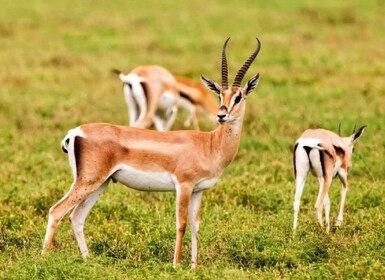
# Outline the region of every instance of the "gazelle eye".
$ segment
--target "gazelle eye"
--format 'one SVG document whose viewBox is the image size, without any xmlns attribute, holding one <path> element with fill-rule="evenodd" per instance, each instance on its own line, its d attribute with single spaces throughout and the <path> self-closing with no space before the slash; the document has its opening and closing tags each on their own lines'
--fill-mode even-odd
<svg viewBox="0 0 385 280">
<path fill-rule="evenodd" d="M 353 146 L 352 152 L 356 151 L 355 150 L 355 148 Z"/>
<path fill-rule="evenodd" d="M 241 95 L 239 95 L 235 98 L 234 103 L 235 104 L 239 103 L 241 99 Z"/>
</svg>

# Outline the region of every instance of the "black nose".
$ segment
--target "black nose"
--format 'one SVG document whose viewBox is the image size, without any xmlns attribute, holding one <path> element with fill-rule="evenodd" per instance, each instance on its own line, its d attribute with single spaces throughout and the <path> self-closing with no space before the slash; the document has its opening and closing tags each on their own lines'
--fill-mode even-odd
<svg viewBox="0 0 385 280">
<path fill-rule="evenodd" d="M 218 114 L 217 117 L 219 121 L 224 119 L 226 116 L 226 114 Z"/>
</svg>

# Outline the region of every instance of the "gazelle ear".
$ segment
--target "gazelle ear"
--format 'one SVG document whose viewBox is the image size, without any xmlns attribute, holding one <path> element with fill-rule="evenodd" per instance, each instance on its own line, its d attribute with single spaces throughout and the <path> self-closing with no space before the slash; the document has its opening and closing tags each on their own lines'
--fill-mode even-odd
<svg viewBox="0 0 385 280">
<path fill-rule="evenodd" d="M 365 126 L 367 125 L 363 126 L 356 131 L 351 135 L 352 143 L 356 141 L 356 139 L 358 139 L 360 137 L 367 126 Z"/>
<path fill-rule="evenodd" d="M 214 92 L 219 95 L 220 94 L 221 88 L 219 84 L 212 80 L 208 79 L 202 75 L 201 76 L 201 80 L 206 87 L 210 90 Z"/>
<path fill-rule="evenodd" d="M 244 89 L 246 96 L 248 96 L 258 85 L 260 79 L 259 72 L 258 74 L 251 78 L 247 83 Z"/>
</svg>

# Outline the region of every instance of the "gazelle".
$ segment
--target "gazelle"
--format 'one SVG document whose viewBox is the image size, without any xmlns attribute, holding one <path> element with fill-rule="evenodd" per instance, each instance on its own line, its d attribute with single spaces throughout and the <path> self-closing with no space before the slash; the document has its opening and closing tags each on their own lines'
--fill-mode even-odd
<svg viewBox="0 0 385 280">
<path fill-rule="evenodd" d="M 340 127 L 338 135 L 328 130 L 322 129 L 311 129 L 305 130 L 296 143 L 294 147 L 294 156 L 293 160 L 296 186 L 294 205 L 294 214 L 293 229 L 296 230 L 298 223 L 298 216 L 300 205 L 300 201 L 304 186 L 309 170 L 319 179 L 319 191 L 315 206 L 316 213 L 319 224 L 323 227 L 322 209 L 324 205 L 325 209 L 326 232 L 330 231 L 330 221 L 329 217 L 330 211 L 330 202 L 328 194 L 330 185 L 334 176 L 338 176 L 342 183 L 341 194 L 341 198 L 339 212 L 335 226 L 338 227 L 342 224 L 343 218 L 343 213 L 346 196 L 348 189 L 348 182 L 347 177 L 352 165 L 351 160 L 352 154 L 354 150 L 354 143 L 362 134 L 367 126 L 362 127 L 347 137 L 340 137 Z"/>
<path fill-rule="evenodd" d="M 154 123 L 157 130 L 162 131 L 170 129 L 174 122 L 176 117 L 179 99 L 179 92 L 177 87 L 177 83 L 173 75 L 166 69 L 157 65 L 144 65 L 134 68 L 127 76 L 114 68 L 113 72 L 117 74 L 123 83 L 123 91 L 126 103 L 129 109 L 129 123 L 131 127 L 148 128 Z M 163 113 L 167 117 L 162 117 Z"/>
<path fill-rule="evenodd" d="M 238 72 L 232 85 L 228 86 L 228 70 L 225 50 L 229 39 L 227 39 L 222 50 L 222 86 L 213 81 L 201 76 L 202 81 L 207 87 L 218 95 L 220 99 L 220 106 L 216 116 L 220 125 L 214 130 L 209 132 L 189 131 L 166 131 L 162 132 L 103 123 L 95 123 L 85 124 L 69 131 L 62 142 L 62 149 L 68 153 L 70 165 L 74 176 L 74 181 L 68 193 L 53 206 L 49 209 L 49 218 L 43 248 L 43 252 L 52 245 L 55 233 L 60 221 L 70 210 L 74 208 L 70 216 L 73 230 L 83 257 L 89 256 L 83 230 L 85 220 L 95 202 L 111 180 L 120 182 L 130 188 L 145 191 L 176 191 L 176 239 L 173 263 L 176 267 L 180 262 L 182 241 L 189 218 L 192 238 L 191 254 L 192 268 L 198 267 L 198 235 L 200 227 L 200 207 L 203 191 L 212 187 L 217 181 L 226 167 L 230 164 L 235 157 L 239 147 L 242 127 L 245 110 L 245 101 L 248 96 L 255 88 L 259 81 L 259 74 L 251 78 L 243 89 L 240 86 L 244 76 L 260 50 L 260 43 L 257 38 L 258 46 Z"/>
<path fill-rule="evenodd" d="M 197 115 L 198 113 L 206 115 L 210 121 L 214 122 L 216 118 L 216 114 L 218 109 L 218 103 L 217 101 L 205 86 L 197 82 L 181 76 L 176 76 L 177 85 L 180 95 L 180 99 L 179 106 L 187 110 L 189 114 L 184 124 L 185 127 L 189 127 L 193 123 L 193 128 L 199 130 L 199 124 Z"/>
<path fill-rule="evenodd" d="M 197 116 L 198 112 L 207 114 L 210 120 L 214 119 L 218 108 L 218 104 L 211 94 L 202 84 L 183 77 L 179 77 L 171 78 L 172 73 L 160 66 L 147 66 L 143 65 L 133 69 L 129 74 L 125 75 L 118 70 L 114 69 L 113 72 L 118 74 L 123 83 L 123 92 L 129 111 L 130 126 L 137 127 L 148 128 L 153 123 L 158 131 L 169 130 L 175 121 L 176 113 L 176 105 L 187 110 L 189 114 L 184 124 L 187 127 L 193 123 L 194 128 L 199 130 L 199 124 Z M 157 81 L 162 84 L 162 87 L 152 84 Z M 174 96 L 177 91 L 177 97 Z"/>
</svg>

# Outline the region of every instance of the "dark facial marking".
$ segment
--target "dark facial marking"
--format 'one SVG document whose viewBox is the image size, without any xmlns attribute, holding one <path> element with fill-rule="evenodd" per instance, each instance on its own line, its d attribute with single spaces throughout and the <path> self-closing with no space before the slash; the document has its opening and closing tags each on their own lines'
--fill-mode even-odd
<svg viewBox="0 0 385 280">
<path fill-rule="evenodd" d="M 235 98 L 234 103 L 234 105 L 240 102 L 241 100 L 241 95 L 239 95 Z"/>
</svg>

